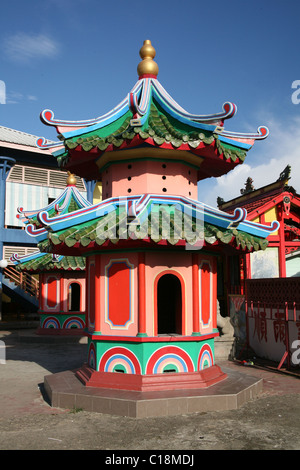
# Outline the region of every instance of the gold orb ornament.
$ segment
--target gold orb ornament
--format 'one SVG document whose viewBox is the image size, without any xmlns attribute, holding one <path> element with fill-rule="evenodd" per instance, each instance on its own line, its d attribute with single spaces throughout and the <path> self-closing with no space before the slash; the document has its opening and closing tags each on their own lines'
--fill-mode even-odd
<svg viewBox="0 0 300 470">
<path fill-rule="evenodd" d="M 68 175 L 66 182 L 68 186 L 71 185 L 76 185 L 77 181 L 77 180 L 74 174 L 72 174 L 69 170 L 68 173 L 67 171 Z"/>
<path fill-rule="evenodd" d="M 138 74 L 140 78 L 143 75 L 148 74 L 156 76 L 158 75 L 158 71 L 159 69 L 157 63 L 153 60 L 156 54 L 156 52 L 153 46 L 152 45 L 150 40 L 145 40 L 142 47 L 139 52 L 142 59 L 137 68 Z"/>
</svg>

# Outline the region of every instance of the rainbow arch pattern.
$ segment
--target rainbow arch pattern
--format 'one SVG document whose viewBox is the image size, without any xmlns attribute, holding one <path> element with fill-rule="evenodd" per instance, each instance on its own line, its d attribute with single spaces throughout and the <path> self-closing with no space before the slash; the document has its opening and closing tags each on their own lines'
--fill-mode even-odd
<svg viewBox="0 0 300 470">
<path fill-rule="evenodd" d="M 45 329 L 51 328 L 54 329 L 75 329 L 73 328 L 84 329 L 85 327 L 85 323 L 83 319 L 77 316 L 71 316 L 62 321 L 63 320 L 53 316 L 49 316 L 41 320 L 41 324 L 40 326 Z"/>
<path fill-rule="evenodd" d="M 163 373 L 168 370 L 173 370 L 180 373 L 187 372 L 194 372 L 194 367 L 193 362 L 191 358 L 187 352 L 180 348 L 176 346 L 165 346 L 160 348 L 151 355 L 146 366 L 146 374 L 158 374 Z"/>
<path fill-rule="evenodd" d="M 41 325 L 42 328 L 46 328 L 61 329 L 60 324 L 57 318 L 53 317 L 49 317 L 43 321 Z"/>
<path fill-rule="evenodd" d="M 176 345 L 168 345 L 162 346 L 149 354 L 144 363 L 135 352 L 122 345 L 115 345 L 106 350 L 98 349 L 99 343 L 91 341 L 88 352 L 88 363 L 90 367 L 97 371 L 111 373 L 116 372 L 120 372 L 137 375 L 151 375 L 162 374 L 167 372 L 178 373 L 191 373 L 201 371 L 214 365 L 214 356 L 213 347 L 208 342 L 202 343 L 200 350 L 196 347 L 196 351 L 193 347 L 190 353 L 181 347 Z"/>
<path fill-rule="evenodd" d="M 62 327 L 65 329 L 76 328 L 82 329 L 85 328 L 85 324 L 81 318 L 77 317 L 70 317 L 64 322 Z"/>
<path fill-rule="evenodd" d="M 128 349 L 124 347 L 113 347 L 108 350 L 104 353 L 100 359 L 99 364 L 99 372 L 114 372 L 118 370 L 126 373 L 133 374 L 141 374 L 141 367 L 140 363 L 138 359 L 134 353 Z"/>
<path fill-rule="evenodd" d="M 197 369 L 199 371 L 205 369 L 214 365 L 214 357 L 213 352 L 209 344 L 205 343 L 201 348 L 198 358 Z"/>
</svg>

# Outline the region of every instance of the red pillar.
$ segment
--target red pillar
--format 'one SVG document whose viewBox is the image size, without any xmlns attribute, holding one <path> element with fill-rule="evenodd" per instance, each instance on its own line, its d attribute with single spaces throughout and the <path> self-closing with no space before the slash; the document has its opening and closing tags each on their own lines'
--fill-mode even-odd
<svg viewBox="0 0 300 470">
<path fill-rule="evenodd" d="M 213 268 L 213 287 L 212 285 L 213 293 L 212 299 L 213 303 L 213 328 L 216 329 L 217 327 L 217 260 L 216 258 L 212 258 Z"/>
<path fill-rule="evenodd" d="M 94 304 L 95 312 L 95 332 L 100 334 L 101 330 L 101 301 L 100 297 L 101 279 L 101 256 L 96 254 L 95 259 L 95 274 L 94 287 L 95 291 L 94 292 L 95 300 Z"/>
<path fill-rule="evenodd" d="M 60 293 L 60 311 L 63 312 L 64 312 L 64 280 L 62 274 L 59 281 L 60 287 L 59 285 Z M 66 311 L 69 311 L 69 292 L 70 291 L 66 292 Z"/>
<path fill-rule="evenodd" d="M 141 252 L 138 256 L 138 332 L 137 336 L 147 336 L 146 329 L 146 293 L 145 270 L 145 253 Z"/>
<path fill-rule="evenodd" d="M 283 207 L 280 207 L 279 213 L 280 217 L 279 239 L 279 277 L 286 277 L 286 270 L 285 251 L 285 243 L 284 222 L 284 212 Z"/>
</svg>

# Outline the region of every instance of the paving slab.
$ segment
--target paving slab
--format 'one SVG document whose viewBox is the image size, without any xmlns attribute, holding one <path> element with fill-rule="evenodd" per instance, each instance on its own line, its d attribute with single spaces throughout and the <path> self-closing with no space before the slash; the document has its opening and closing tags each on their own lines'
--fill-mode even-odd
<svg viewBox="0 0 300 470">
<path fill-rule="evenodd" d="M 83 410 L 84 397 L 72 408 L 51 407 L 44 393 L 44 377 L 74 371 L 86 361 L 86 344 L 80 340 L 73 343 L 62 338 L 56 342 L 44 338 L 43 341 L 28 341 L 29 331 L 24 342 L 24 334 L 15 331 L 1 331 L 0 338 L 5 345 L 6 355 L 5 364 L 0 364 L 0 450 L 24 449 L 29 450 L 101 450 L 106 453 L 119 450 L 168 450 L 172 451 L 233 450 L 300 450 L 300 376 L 290 375 L 258 365 L 253 367 L 227 361 L 218 361 L 219 367 L 262 381 L 262 390 L 250 400 L 236 408 L 208 411 L 186 412 L 179 399 L 173 397 L 173 404 L 169 409 L 181 413 L 173 415 L 171 411 L 165 416 L 142 417 L 138 419 L 128 416 L 103 414 L 105 403 L 100 401 L 97 412 Z"/>
<path fill-rule="evenodd" d="M 222 370 L 228 377 L 216 384 L 203 389 L 152 391 L 142 391 L 115 390 L 92 387 L 87 387 L 80 382 L 72 370 L 46 376 L 44 382 L 46 392 L 52 406 L 63 408 L 82 408 L 83 410 L 123 416 L 129 416 L 135 418 L 142 418 L 158 416 L 165 416 L 189 413 L 236 409 L 248 401 L 254 399 L 261 393 L 263 380 L 253 376 L 245 374 L 239 371 L 223 367 Z"/>
</svg>

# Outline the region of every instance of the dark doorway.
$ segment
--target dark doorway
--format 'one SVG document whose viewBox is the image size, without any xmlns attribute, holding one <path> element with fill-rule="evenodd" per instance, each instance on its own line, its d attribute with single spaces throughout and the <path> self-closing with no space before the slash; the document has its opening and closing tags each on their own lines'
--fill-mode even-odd
<svg viewBox="0 0 300 470">
<path fill-rule="evenodd" d="M 69 306 L 68 310 L 71 311 L 80 311 L 80 292 L 81 288 L 80 284 L 76 283 L 71 283 L 69 287 Z"/>
<path fill-rule="evenodd" d="M 182 294 L 181 283 L 177 276 L 170 274 L 164 274 L 159 280 L 157 286 L 157 320 L 158 334 L 182 334 Z"/>
</svg>

